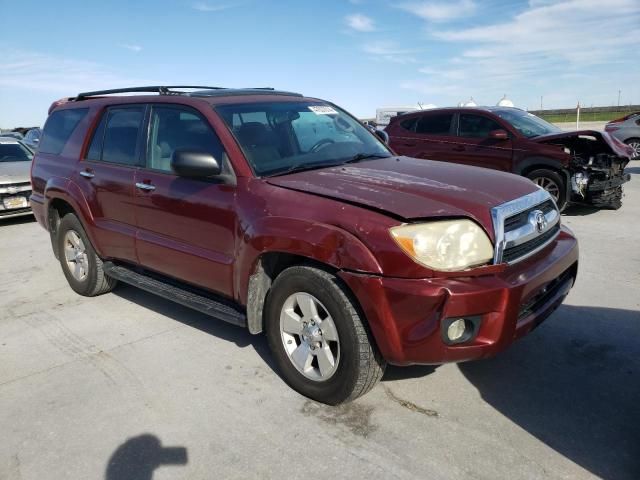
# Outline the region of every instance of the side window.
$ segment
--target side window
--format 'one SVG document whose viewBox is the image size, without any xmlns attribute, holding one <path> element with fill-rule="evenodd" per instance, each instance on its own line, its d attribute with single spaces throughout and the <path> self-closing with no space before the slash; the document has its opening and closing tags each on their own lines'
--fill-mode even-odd
<svg viewBox="0 0 640 480">
<path fill-rule="evenodd" d="M 400 124 L 403 129 L 410 131 L 415 131 L 417 120 L 418 122 L 418 117 L 414 117 L 409 119 L 401 121 Z"/>
<path fill-rule="evenodd" d="M 218 137 L 210 125 L 198 114 L 190 110 L 172 107 L 154 106 L 151 114 L 146 166 L 151 169 L 168 172 L 172 172 L 171 163 L 173 152 L 179 149 L 185 149 L 206 152 L 211 154 L 224 166 L 226 162 L 226 155 Z"/>
<path fill-rule="evenodd" d="M 473 138 L 487 138 L 490 132 L 502 128 L 499 124 L 492 120 L 484 116 L 469 114 L 460 114 L 459 135 L 460 137 Z"/>
<path fill-rule="evenodd" d="M 80 109 L 69 109 L 54 111 L 47 120 L 43 130 L 43 137 L 39 146 L 39 152 L 43 153 L 59 155 L 62 151 L 66 143 L 79 123 L 85 116 L 88 111 L 87 107 Z"/>
<path fill-rule="evenodd" d="M 92 140 L 89 149 L 87 153 L 86 158 L 90 160 L 96 160 L 98 161 L 102 159 L 102 147 L 104 136 L 104 132 L 106 121 L 108 117 L 108 110 L 102 116 L 97 128 L 94 132 Z"/>
<path fill-rule="evenodd" d="M 450 135 L 451 124 L 453 117 L 453 113 L 446 113 L 444 114 L 437 114 L 425 115 L 420 118 L 415 127 L 416 133 L 435 135 Z"/>
<path fill-rule="evenodd" d="M 139 133 L 143 118 L 144 107 L 140 106 L 133 107 L 119 107 L 108 109 L 103 141 L 101 160 L 107 162 L 133 166 L 139 164 L 138 141 Z"/>
</svg>

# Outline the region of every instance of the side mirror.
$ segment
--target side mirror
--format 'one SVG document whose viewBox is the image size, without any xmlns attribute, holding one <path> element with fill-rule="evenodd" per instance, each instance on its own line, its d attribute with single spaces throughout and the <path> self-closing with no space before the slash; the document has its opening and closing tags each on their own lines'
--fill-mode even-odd
<svg viewBox="0 0 640 480">
<path fill-rule="evenodd" d="M 174 150 L 171 161 L 171 168 L 178 176 L 197 178 L 208 177 L 220 175 L 221 171 L 221 167 L 216 159 L 209 153 L 200 151 L 182 150 Z"/>
<path fill-rule="evenodd" d="M 374 133 L 375 133 L 375 135 L 379 137 L 379 139 L 383 141 L 385 144 L 389 144 L 389 135 L 383 130 L 376 129 Z"/>
<path fill-rule="evenodd" d="M 499 129 L 489 132 L 489 138 L 496 140 L 507 140 L 509 137 L 508 133 L 505 130 Z"/>
</svg>

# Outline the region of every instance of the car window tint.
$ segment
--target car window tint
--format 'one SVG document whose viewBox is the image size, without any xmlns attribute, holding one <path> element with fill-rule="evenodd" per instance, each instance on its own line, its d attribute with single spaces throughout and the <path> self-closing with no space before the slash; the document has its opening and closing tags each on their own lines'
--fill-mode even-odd
<svg viewBox="0 0 640 480">
<path fill-rule="evenodd" d="M 22 145 L 18 143 L 14 143 L 4 142 L 0 141 L 0 162 L 5 162 L 28 161 L 32 160 L 33 155 L 31 153 L 27 148 Z"/>
<path fill-rule="evenodd" d="M 415 131 L 416 124 L 418 119 L 419 118 L 415 117 L 413 118 L 407 119 L 400 122 L 401 127 L 407 130 L 411 131 Z"/>
<path fill-rule="evenodd" d="M 61 153 L 66 143 L 69 139 L 76 127 L 88 112 L 88 108 L 80 109 L 69 109 L 54 111 L 47 120 L 43 130 L 43 137 L 39 146 L 39 152 L 44 153 L 57 155 Z"/>
<path fill-rule="evenodd" d="M 460 114 L 459 132 L 459 136 L 469 138 L 487 138 L 490 132 L 494 130 L 503 129 L 500 125 L 494 121 L 486 117 L 478 115 L 468 114 Z"/>
<path fill-rule="evenodd" d="M 439 114 L 425 115 L 418 119 L 415 130 L 418 133 L 436 135 L 449 135 L 453 117 L 453 113 L 447 113 L 445 114 Z"/>
<path fill-rule="evenodd" d="M 125 108 L 115 108 L 109 110 L 105 128 L 101 160 L 108 162 L 116 163 L 126 165 L 138 165 L 138 136 L 143 117 L 143 107 L 127 107 Z"/>
<path fill-rule="evenodd" d="M 104 132 L 106 121 L 108 117 L 108 112 L 105 112 L 103 115 L 97 128 L 95 129 L 89 149 L 87 153 L 86 158 L 90 160 L 101 160 L 102 154 L 102 145 L 104 137 Z"/>
<path fill-rule="evenodd" d="M 226 163 L 226 158 L 222 144 L 208 122 L 193 111 L 180 108 L 154 106 L 151 113 L 149 140 L 147 152 L 147 167 L 156 170 L 171 172 L 171 161 L 173 154 L 176 150 L 186 150 L 211 153 L 219 162 Z"/>
</svg>

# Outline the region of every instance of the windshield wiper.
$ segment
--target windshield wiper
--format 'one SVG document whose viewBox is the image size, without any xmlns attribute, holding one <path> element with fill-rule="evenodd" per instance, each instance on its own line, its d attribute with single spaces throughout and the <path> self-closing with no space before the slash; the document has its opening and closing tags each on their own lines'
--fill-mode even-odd
<svg viewBox="0 0 640 480">
<path fill-rule="evenodd" d="M 346 160 L 342 160 L 338 162 L 307 163 L 300 163 L 292 165 L 286 169 L 268 176 L 272 177 L 285 175 L 297 172 L 339 166 L 344 164 L 353 163 L 372 158 L 387 158 L 391 155 L 376 153 L 370 154 L 366 153 L 359 153 L 351 157 Z"/>
<path fill-rule="evenodd" d="M 379 153 L 358 153 L 346 161 L 341 163 L 347 164 L 348 163 L 355 163 L 359 162 L 363 160 L 375 158 L 387 158 L 391 156 L 391 155 Z"/>
</svg>

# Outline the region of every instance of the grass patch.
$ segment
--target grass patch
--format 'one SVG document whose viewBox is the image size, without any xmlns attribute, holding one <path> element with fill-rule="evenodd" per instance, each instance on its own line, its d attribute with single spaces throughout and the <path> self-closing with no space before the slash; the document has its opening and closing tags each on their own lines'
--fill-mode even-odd
<svg viewBox="0 0 640 480">
<path fill-rule="evenodd" d="M 627 111 L 603 112 L 590 112 L 581 110 L 580 115 L 580 122 L 588 122 L 593 121 L 608 122 L 625 116 L 631 112 Z M 551 123 L 555 123 L 576 122 L 576 111 L 572 113 L 560 114 L 540 114 L 538 116 Z"/>
</svg>

